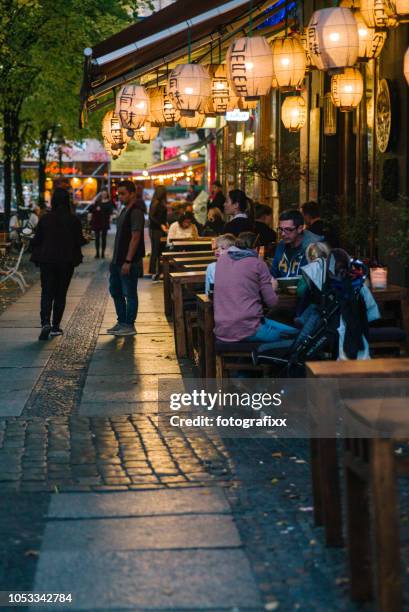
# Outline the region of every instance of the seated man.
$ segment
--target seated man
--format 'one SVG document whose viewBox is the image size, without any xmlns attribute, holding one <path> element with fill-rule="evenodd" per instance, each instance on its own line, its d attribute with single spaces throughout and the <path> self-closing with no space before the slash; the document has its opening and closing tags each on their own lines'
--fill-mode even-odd
<svg viewBox="0 0 409 612">
<path fill-rule="evenodd" d="M 216 242 L 216 246 L 215 255 L 217 259 L 229 250 L 228 249 L 235 244 L 236 237 L 232 234 L 224 234 L 217 237 Z M 216 262 L 211 262 L 207 267 L 206 273 L 205 288 L 205 292 L 208 296 L 213 293 L 216 267 Z"/>
<path fill-rule="evenodd" d="M 339 240 L 336 232 L 333 226 L 322 219 L 320 215 L 320 208 L 318 203 L 314 201 L 305 202 L 301 207 L 307 229 L 317 235 L 323 236 L 324 241 L 328 244 L 330 248 L 337 248 L 339 245 Z"/>
<path fill-rule="evenodd" d="M 255 232 L 258 236 L 258 242 L 261 247 L 265 247 L 265 256 L 272 252 L 273 244 L 276 242 L 277 238 L 276 232 L 272 228 L 272 210 L 270 206 L 259 204 L 255 204 Z"/>
<path fill-rule="evenodd" d="M 279 220 L 279 230 L 281 239 L 277 246 L 273 261 L 271 272 L 274 278 L 289 278 L 301 275 L 301 267 L 308 263 L 305 252 L 309 244 L 322 241 L 324 238 L 304 229 L 304 218 L 300 211 L 295 209 L 291 209 L 281 213 Z"/>
</svg>

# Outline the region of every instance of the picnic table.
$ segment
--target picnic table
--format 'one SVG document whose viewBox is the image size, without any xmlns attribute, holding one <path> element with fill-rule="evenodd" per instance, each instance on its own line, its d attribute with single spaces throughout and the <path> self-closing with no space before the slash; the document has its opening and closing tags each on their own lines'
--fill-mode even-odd
<svg viewBox="0 0 409 612">
<path fill-rule="evenodd" d="M 172 313 L 171 286 L 169 274 L 172 271 L 183 271 L 184 260 L 195 263 L 209 263 L 215 260 L 213 253 L 208 251 L 193 252 L 189 251 L 187 252 L 167 252 L 162 254 L 163 287 L 164 295 L 164 308 L 166 316 L 170 316 Z"/>
<path fill-rule="evenodd" d="M 198 344 L 198 361 L 200 372 L 201 379 L 215 378 L 216 374 L 215 357 L 214 321 L 212 300 L 205 294 L 200 294 L 196 295 L 197 305 Z"/>
<path fill-rule="evenodd" d="M 179 358 L 187 356 L 187 348 L 185 324 L 183 294 L 184 290 L 190 290 L 193 297 L 193 291 L 195 286 L 199 285 L 203 288 L 205 280 L 205 271 L 189 271 L 185 272 L 174 272 L 169 274 L 171 286 L 171 292 L 173 296 L 173 307 L 174 305 L 173 316 L 174 332 L 176 353 Z"/>
</svg>

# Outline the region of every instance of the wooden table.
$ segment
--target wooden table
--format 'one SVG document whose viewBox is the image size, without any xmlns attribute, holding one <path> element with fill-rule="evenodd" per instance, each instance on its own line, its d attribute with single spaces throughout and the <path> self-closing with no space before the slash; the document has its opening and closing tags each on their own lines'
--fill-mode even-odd
<svg viewBox="0 0 409 612">
<path fill-rule="evenodd" d="M 203 291 L 205 279 L 205 271 L 197 272 L 182 272 L 170 273 L 171 291 L 173 298 L 173 318 L 175 343 L 177 358 L 186 357 L 187 353 L 187 348 L 185 324 L 184 314 L 183 293 L 183 289 L 191 288 L 195 285 L 201 285 Z"/>
<path fill-rule="evenodd" d="M 171 251 L 162 253 L 161 259 L 162 263 L 163 279 L 164 301 L 164 309 L 166 317 L 172 315 L 172 304 L 170 290 L 170 279 L 169 274 L 172 270 L 172 263 L 176 256 L 178 260 L 187 259 L 192 259 L 195 257 L 213 258 L 213 255 L 208 250 L 204 251 L 197 251 L 192 254 L 192 251 L 178 252 Z"/>
<path fill-rule="evenodd" d="M 203 251 L 201 250 L 209 251 L 213 250 L 212 244 L 212 240 L 204 238 L 198 241 L 173 241 L 172 246 L 174 251 Z"/>
<path fill-rule="evenodd" d="M 198 334 L 198 346 L 199 360 L 198 358 L 201 379 L 212 379 L 216 377 L 215 347 L 214 326 L 213 303 L 211 299 L 205 294 L 197 294 L 197 312 Z"/>
<path fill-rule="evenodd" d="M 396 303 L 398 307 L 398 313 L 400 320 L 400 325 L 406 333 L 406 350 L 409 355 L 409 289 L 396 285 L 391 284 L 385 289 L 377 289 L 371 290 L 380 310 L 382 316 L 383 315 L 388 304 Z"/>
<path fill-rule="evenodd" d="M 310 444 L 311 450 L 311 467 L 312 487 L 314 503 L 314 517 L 316 525 L 324 525 L 327 546 L 339 546 L 343 543 L 341 492 L 340 488 L 336 437 L 333 438 L 311 438 Z M 409 375 L 409 358 L 393 358 L 391 359 L 378 359 L 362 361 L 353 360 L 347 361 L 334 361 L 310 362 L 306 364 L 307 377 L 312 377 L 325 379 L 332 378 L 340 378 L 352 380 L 359 378 L 368 378 L 405 377 Z M 333 400 L 331 394 L 327 387 L 323 385 L 319 392 L 321 405 L 325 402 L 331 407 Z"/>
</svg>

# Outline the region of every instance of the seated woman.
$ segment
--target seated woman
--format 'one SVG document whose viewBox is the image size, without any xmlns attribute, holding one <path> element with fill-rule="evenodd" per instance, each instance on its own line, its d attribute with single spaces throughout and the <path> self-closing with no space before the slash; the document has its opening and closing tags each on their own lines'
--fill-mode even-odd
<svg viewBox="0 0 409 612">
<path fill-rule="evenodd" d="M 231 234 L 224 234 L 217 237 L 216 242 L 216 247 L 215 254 L 216 258 L 218 258 L 227 252 L 228 249 L 235 244 L 235 236 Z M 205 292 L 207 296 L 213 294 L 216 265 L 217 262 L 211 262 L 207 267 L 206 273 L 205 288 Z"/>
<path fill-rule="evenodd" d="M 257 238 L 253 232 L 245 232 L 240 234 L 234 245 L 218 260 L 215 273 L 214 304 L 215 334 L 218 340 L 229 342 L 247 341 L 262 342 L 271 342 L 280 339 L 282 332 L 295 332 L 294 328 L 277 322 L 264 317 L 263 306 L 272 307 L 276 305 L 278 300 L 276 292 L 277 283 L 271 276 L 267 265 L 258 255 L 256 250 Z"/>
<path fill-rule="evenodd" d="M 183 240 L 197 239 L 199 237 L 197 229 L 194 223 L 194 215 L 190 212 L 186 212 L 180 216 L 179 219 L 170 225 L 167 237 L 167 246 L 171 245 L 172 241 L 176 239 Z"/>
<path fill-rule="evenodd" d="M 218 236 L 223 233 L 224 221 L 223 216 L 221 210 L 217 207 L 210 207 L 207 213 L 207 220 L 203 228 L 202 235 L 205 236 Z"/>
<path fill-rule="evenodd" d="M 236 189 L 229 192 L 224 207 L 225 214 L 232 216 L 232 219 L 225 224 L 223 229 L 223 233 L 231 233 L 238 237 L 241 232 L 254 232 L 254 224 L 251 218 L 252 214 L 252 206 L 250 201 L 242 190 Z"/>
</svg>

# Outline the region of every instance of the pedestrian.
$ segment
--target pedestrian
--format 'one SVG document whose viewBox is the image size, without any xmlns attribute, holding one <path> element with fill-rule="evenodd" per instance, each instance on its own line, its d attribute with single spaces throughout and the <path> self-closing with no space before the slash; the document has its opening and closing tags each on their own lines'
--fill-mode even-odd
<svg viewBox="0 0 409 612">
<path fill-rule="evenodd" d="M 222 185 L 219 181 L 215 180 L 212 184 L 212 189 L 211 196 L 208 201 L 207 205 L 208 211 L 212 208 L 216 207 L 223 213 L 224 209 L 224 205 L 226 200 L 226 198 L 223 193 Z"/>
<path fill-rule="evenodd" d="M 158 280 L 160 273 L 160 259 L 163 248 L 161 238 L 165 237 L 168 231 L 167 214 L 167 194 L 166 187 L 162 186 L 157 186 L 154 192 L 149 211 L 149 222 L 151 245 L 151 254 L 149 268 L 149 272 L 152 276 L 152 280 Z"/>
<path fill-rule="evenodd" d="M 99 258 L 101 252 L 101 258 L 105 258 L 106 243 L 107 233 L 110 227 L 110 219 L 113 209 L 113 205 L 107 188 L 103 188 L 100 193 L 96 197 L 94 203 L 90 206 L 91 218 L 91 228 L 94 232 L 95 238 L 95 245 L 96 251 L 95 258 Z"/>
<path fill-rule="evenodd" d="M 233 218 L 225 224 L 223 229 L 223 233 L 231 233 L 236 236 L 243 232 L 254 232 L 254 225 L 251 212 L 251 202 L 243 191 L 239 189 L 236 189 L 229 192 L 224 207 L 224 211 L 226 215 L 230 215 Z"/>
<path fill-rule="evenodd" d="M 124 207 L 117 220 L 117 226 L 112 261 L 110 267 L 109 289 L 115 305 L 117 322 L 112 328 L 108 329 L 106 333 L 118 336 L 130 336 L 136 334 L 135 324 L 138 308 L 138 297 L 137 290 L 138 280 L 145 255 L 144 232 L 145 215 L 143 205 L 137 197 L 135 184 L 129 180 L 124 180 L 119 184 L 118 191 L 119 198 Z"/>
<path fill-rule="evenodd" d="M 60 187 L 55 189 L 51 201 L 51 211 L 43 215 L 39 220 L 32 243 L 32 250 L 31 261 L 40 266 L 41 278 L 41 310 L 40 314 L 42 327 L 39 340 L 47 340 L 49 336 L 60 336 L 63 332 L 60 326 L 66 303 L 66 297 L 74 269 L 83 261 L 81 248 L 86 242 L 82 233 L 81 221 L 71 212 L 69 191 Z"/>
</svg>

